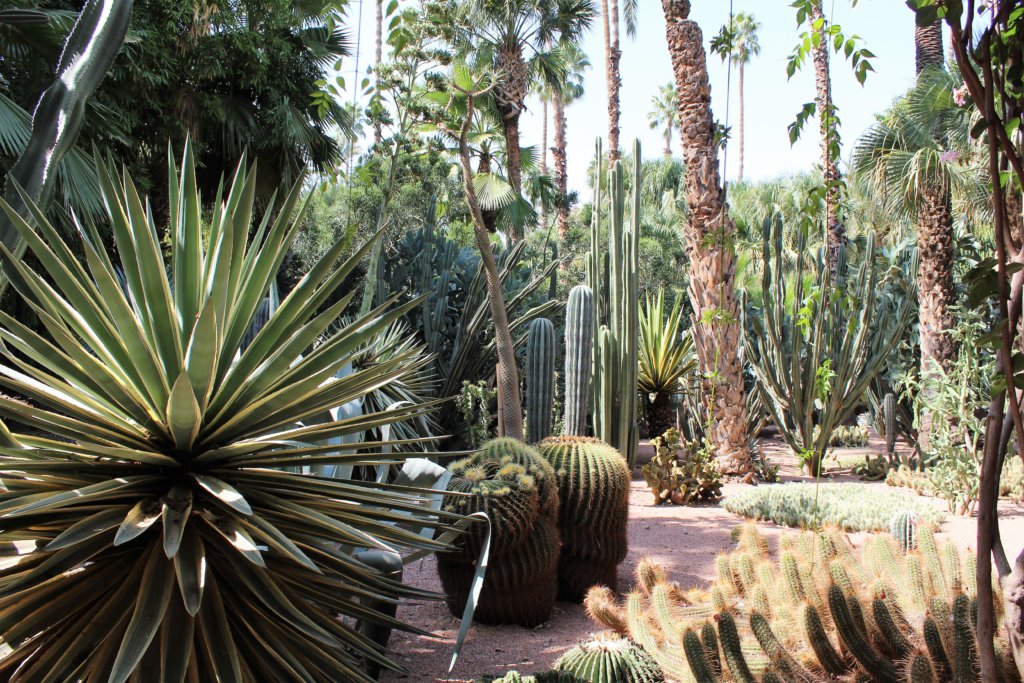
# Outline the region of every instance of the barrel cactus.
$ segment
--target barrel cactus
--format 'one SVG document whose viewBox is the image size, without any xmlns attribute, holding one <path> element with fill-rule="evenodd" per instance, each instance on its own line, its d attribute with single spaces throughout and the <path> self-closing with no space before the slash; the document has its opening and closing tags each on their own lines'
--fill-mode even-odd
<svg viewBox="0 0 1024 683">
<path fill-rule="evenodd" d="M 915 549 L 917 546 L 917 537 L 919 522 L 918 516 L 915 512 L 908 510 L 904 510 L 896 513 L 893 517 L 890 526 L 890 532 L 905 552 Z"/>
<path fill-rule="evenodd" d="M 568 651 L 556 662 L 555 667 L 557 671 L 567 672 L 588 683 L 661 683 L 666 679 L 658 663 L 648 653 L 631 641 L 617 635 L 599 635 L 599 636 Z"/>
<path fill-rule="evenodd" d="M 559 595 L 564 599 L 581 602 L 590 586 L 601 584 L 614 588 L 617 580 L 617 568 L 627 554 L 628 501 L 631 477 L 624 458 L 612 447 L 594 438 L 564 436 L 545 439 L 537 447 L 544 459 L 552 465 L 558 482 L 559 522 L 563 542 L 559 564 Z"/>
<path fill-rule="evenodd" d="M 532 627 L 547 620 L 556 598 L 559 536 L 555 521 L 558 508 L 557 495 L 552 468 L 529 447 L 511 439 L 495 439 L 471 456 L 451 465 L 453 476 L 443 503 L 445 511 L 463 514 L 485 511 L 491 520 L 492 536 L 490 561 L 474 617 L 480 623 L 504 623 Z M 468 598 L 483 537 L 483 529 L 478 525 L 472 532 L 462 535 L 451 550 L 437 554 L 437 569 L 452 615 L 461 616 Z"/>
</svg>

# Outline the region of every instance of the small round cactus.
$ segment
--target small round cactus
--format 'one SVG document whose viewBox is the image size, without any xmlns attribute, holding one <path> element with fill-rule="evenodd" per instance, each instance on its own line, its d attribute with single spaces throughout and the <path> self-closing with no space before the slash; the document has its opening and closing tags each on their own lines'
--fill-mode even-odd
<svg viewBox="0 0 1024 683">
<path fill-rule="evenodd" d="M 893 517 L 890 526 L 890 532 L 904 552 L 909 552 L 917 547 L 918 537 L 919 517 L 912 511 L 904 510 L 896 513 Z"/>
<path fill-rule="evenodd" d="M 599 636 L 566 652 L 555 664 L 555 670 L 573 674 L 578 678 L 589 683 L 662 683 L 666 678 L 658 664 L 648 653 L 628 639 L 612 634 Z"/>
<path fill-rule="evenodd" d="M 563 544 L 559 565 L 559 596 L 565 599 L 580 603 L 591 586 L 601 584 L 616 588 L 617 568 L 627 554 L 628 502 L 631 478 L 629 469 L 623 457 L 612 447 L 596 439 L 585 437 L 560 436 L 546 439 L 536 446 L 543 458 L 553 466 L 558 485 L 558 497 L 560 502 L 559 521 Z"/>
</svg>

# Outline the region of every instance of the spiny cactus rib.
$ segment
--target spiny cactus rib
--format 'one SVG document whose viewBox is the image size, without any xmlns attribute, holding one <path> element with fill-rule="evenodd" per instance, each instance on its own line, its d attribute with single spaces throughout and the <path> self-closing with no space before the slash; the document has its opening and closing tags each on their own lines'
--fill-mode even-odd
<svg viewBox="0 0 1024 683">
<path fill-rule="evenodd" d="M 706 621 L 702 626 L 701 631 L 701 640 L 710 670 L 717 676 L 722 675 L 722 669 L 719 646 L 719 642 L 714 625 L 710 621 Z"/>
<path fill-rule="evenodd" d="M 735 621 L 730 613 L 724 611 L 717 614 L 718 622 L 719 638 L 726 663 L 733 678 L 740 683 L 755 683 L 755 679 L 745 659 Z"/>
<path fill-rule="evenodd" d="M 592 290 L 584 285 L 577 285 L 570 291 L 566 308 L 565 339 L 565 393 L 564 434 L 571 436 L 586 436 L 593 348 L 593 332 L 594 298 Z"/>
<path fill-rule="evenodd" d="M 953 646 L 953 661 L 954 683 L 968 683 L 976 680 L 977 651 L 972 622 L 970 620 L 970 601 L 966 595 L 960 593 L 954 598 L 952 612 Z"/>
<path fill-rule="evenodd" d="M 553 521 L 557 521 L 559 509 L 558 483 L 555 470 L 536 449 L 512 438 L 502 437 L 490 440 L 482 446 L 473 457 L 483 461 L 518 465 L 524 468 L 526 474 L 533 478 L 538 491 L 541 514 Z"/>
<path fill-rule="evenodd" d="M 786 670 L 794 680 L 798 680 L 808 683 L 812 683 L 816 678 L 791 656 L 784 645 L 778 639 L 765 616 L 755 610 L 750 616 L 750 622 L 751 630 L 762 649 L 770 660 Z"/>
<path fill-rule="evenodd" d="M 911 649 L 911 644 L 907 639 L 893 617 L 888 605 L 883 599 L 876 598 L 872 602 L 872 614 L 874 622 L 882 636 L 880 643 L 886 647 L 893 658 L 898 659 L 905 657 Z"/>
<path fill-rule="evenodd" d="M 938 625 L 932 617 L 926 617 L 923 622 L 922 634 L 925 645 L 940 681 L 948 681 L 952 679 L 952 668 L 950 664 Z"/>
<path fill-rule="evenodd" d="M 835 626 L 845 647 L 864 668 L 868 672 L 882 683 L 899 683 L 895 666 L 891 661 L 884 657 L 868 643 L 863 632 L 851 616 L 850 606 L 839 586 L 831 585 L 828 592 L 828 601 Z"/>
<path fill-rule="evenodd" d="M 928 656 L 923 654 L 914 654 L 910 661 L 905 676 L 908 683 L 935 683 L 936 679 L 934 670 L 931 662 Z"/>
<path fill-rule="evenodd" d="M 594 585 L 588 592 L 584 600 L 585 611 L 590 619 L 621 635 L 627 635 L 629 631 L 627 618 L 615 601 L 615 594 L 609 587 L 602 585 Z"/>
<path fill-rule="evenodd" d="M 817 608 L 807 603 L 803 608 L 803 622 L 807 640 L 811 646 L 821 667 L 830 675 L 837 676 L 847 673 L 848 669 L 843 659 L 831 643 L 825 630 Z"/>
<path fill-rule="evenodd" d="M 706 652 L 701 641 L 692 629 L 687 629 L 684 633 L 683 640 L 684 651 L 691 671 L 697 683 L 718 683 L 718 677 L 712 672 L 706 659 Z"/>
<path fill-rule="evenodd" d="M 616 637 L 599 636 L 593 640 L 582 644 L 566 652 L 555 664 L 554 670 L 571 674 L 588 683 L 663 683 L 665 678 L 661 668 L 648 653 L 627 639 Z"/>
<path fill-rule="evenodd" d="M 918 532 L 919 518 L 913 511 L 907 510 L 901 510 L 894 515 L 890 524 L 890 532 L 897 541 L 904 552 L 908 552 L 916 548 L 918 544 Z"/>
<path fill-rule="evenodd" d="M 555 335 L 553 323 L 546 318 L 537 318 L 530 323 L 528 335 L 525 373 L 526 379 L 526 400 L 528 435 L 527 442 L 535 443 L 551 435 L 554 387 Z"/>
</svg>

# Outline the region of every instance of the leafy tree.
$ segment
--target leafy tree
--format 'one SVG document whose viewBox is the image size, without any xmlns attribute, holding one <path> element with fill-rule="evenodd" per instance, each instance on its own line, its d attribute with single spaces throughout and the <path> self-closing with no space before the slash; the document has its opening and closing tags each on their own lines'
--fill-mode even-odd
<svg viewBox="0 0 1024 683">
<path fill-rule="evenodd" d="M 651 109 L 648 115 L 648 121 L 651 129 L 664 129 L 665 141 L 664 155 L 667 159 L 672 156 L 671 144 L 673 131 L 677 126 L 677 108 L 675 86 L 671 82 L 660 88 L 657 94 L 653 95 L 651 99 Z"/>
</svg>

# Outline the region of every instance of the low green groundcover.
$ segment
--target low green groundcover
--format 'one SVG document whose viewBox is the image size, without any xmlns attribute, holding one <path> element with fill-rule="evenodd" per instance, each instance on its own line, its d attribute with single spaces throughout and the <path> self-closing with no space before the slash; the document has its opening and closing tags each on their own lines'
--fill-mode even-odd
<svg viewBox="0 0 1024 683">
<path fill-rule="evenodd" d="M 938 524 L 945 518 L 943 512 L 912 496 L 870 485 L 850 483 L 828 484 L 792 483 L 760 486 L 723 500 L 723 507 L 730 512 L 744 517 L 770 521 L 791 527 L 813 527 L 821 525 L 834 525 L 848 531 L 886 531 L 894 514 L 906 510 L 915 511 L 922 521 Z"/>
</svg>

